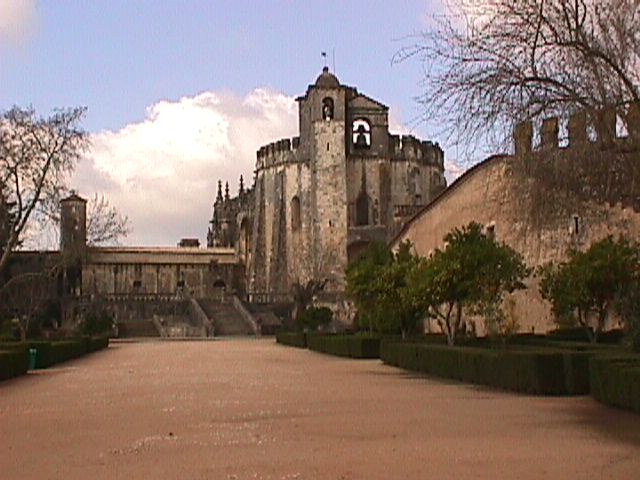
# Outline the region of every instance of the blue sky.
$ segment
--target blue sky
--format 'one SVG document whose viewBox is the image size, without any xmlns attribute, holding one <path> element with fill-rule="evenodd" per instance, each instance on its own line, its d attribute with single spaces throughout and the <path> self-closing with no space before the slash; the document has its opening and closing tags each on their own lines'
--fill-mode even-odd
<svg viewBox="0 0 640 480">
<path fill-rule="evenodd" d="M 307 85 L 315 80 L 324 64 L 320 52 L 327 51 L 329 67 L 333 69 L 333 51 L 338 79 L 389 105 L 393 122 L 398 129 L 438 141 L 430 134 L 428 125 L 414 123 L 419 113 L 413 99 L 419 92 L 420 65 L 417 60 L 391 65 L 392 54 L 409 41 L 406 37 L 421 31 L 432 14 L 442 10 L 439 1 L 248 1 L 106 0 L 63 1 L 0 0 L 0 108 L 32 105 L 43 115 L 55 107 L 82 105 L 89 107 L 83 126 L 93 135 L 94 147 L 72 181 L 85 197 L 97 192 L 106 194 L 132 221 L 134 231 L 127 244 L 174 244 L 182 236 L 204 237 L 218 178 L 230 179 L 233 191 L 238 174 L 252 175 L 255 148 L 278 137 L 297 135 L 296 112 L 292 99 L 305 92 Z M 189 209 L 170 204 L 189 202 Z"/>
</svg>

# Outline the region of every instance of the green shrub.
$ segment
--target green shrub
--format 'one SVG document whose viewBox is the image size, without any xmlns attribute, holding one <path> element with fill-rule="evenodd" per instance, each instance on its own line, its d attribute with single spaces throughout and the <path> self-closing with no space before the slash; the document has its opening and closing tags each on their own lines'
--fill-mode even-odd
<svg viewBox="0 0 640 480">
<path fill-rule="evenodd" d="M 333 320 L 333 312 L 327 307 L 311 307 L 302 312 L 296 320 L 297 326 L 300 330 L 316 331 L 318 327 L 328 325 Z"/>
<path fill-rule="evenodd" d="M 276 341 L 281 344 L 301 348 L 307 348 L 305 333 L 301 332 L 278 332 L 276 335 Z"/>
<path fill-rule="evenodd" d="M 113 334 L 113 314 L 100 302 L 95 302 L 89 309 L 82 324 L 81 333 L 85 335 L 96 336 L 101 336 Z"/>
<path fill-rule="evenodd" d="M 28 370 L 29 366 L 29 351 L 23 346 L 20 348 L 14 348 L 7 350 L 0 350 L 0 381 L 8 379 L 25 374 Z"/>
<path fill-rule="evenodd" d="M 625 355 L 599 355 L 591 357 L 589 366 L 591 391 L 591 395 L 597 400 L 608 405 L 633 410 L 640 413 L 640 356 L 631 354 Z"/>
</svg>

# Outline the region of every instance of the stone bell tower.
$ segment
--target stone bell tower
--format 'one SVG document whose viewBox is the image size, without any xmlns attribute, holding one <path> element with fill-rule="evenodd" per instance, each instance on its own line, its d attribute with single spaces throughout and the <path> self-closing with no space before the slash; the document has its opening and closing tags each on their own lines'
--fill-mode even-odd
<svg viewBox="0 0 640 480">
<path fill-rule="evenodd" d="M 347 262 L 347 231 L 348 223 L 347 200 L 346 140 L 347 128 L 347 95 L 349 87 L 342 86 L 336 77 L 325 67 L 314 84 L 310 85 L 304 97 L 299 97 L 301 147 L 308 150 L 302 154 L 310 160 L 310 195 L 311 217 L 313 221 L 311 232 L 311 253 L 317 264 L 313 268 L 323 270 L 309 273 L 315 277 L 321 275 L 337 281 L 328 283 L 327 288 L 341 290 L 344 269 Z"/>
</svg>

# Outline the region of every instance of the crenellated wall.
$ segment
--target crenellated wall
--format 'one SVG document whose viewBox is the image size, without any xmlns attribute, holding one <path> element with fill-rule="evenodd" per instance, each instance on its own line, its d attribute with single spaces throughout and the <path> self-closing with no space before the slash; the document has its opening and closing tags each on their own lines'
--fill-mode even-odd
<svg viewBox="0 0 640 480">
<path fill-rule="evenodd" d="M 418 254 L 426 256 L 437 248 L 443 248 L 443 237 L 454 228 L 476 221 L 492 229 L 497 239 L 505 242 L 521 253 L 530 266 L 537 266 L 551 260 L 558 261 L 564 259 L 569 248 L 583 249 L 609 235 L 623 235 L 640 240 L 640 151 L 636 123 L 629 122 L 629 136 L 620 137 L 615 134 L 615 116 L 610 111 L 599 113 L 600 124 L 596 128 L 597 137 L 592 140 L 587 129 L 587 116 L 581 113 L 569 119 L 568 146 L 560 147 L 558 119 L 552 118 L 544 121 L 539 132 L 535 132 L 531 123 L 520 124 L 514 131 L 515 155 L 494 156 L 468 170 L 434 201 L 413 217 L 393 240 L 393 246 L 404 240 L 412 240 Z M 548 305 L 540 298 L 536 278 L 531 278 L 527 292 L 516 294 L 516 310 L 519 316 L 522 330 L 544 331 L 554 327 Z M 536 136 L 541 140 L 535 149 L 533 140 Z M 632 117 L 638 110 L 634 106 L 630 111 Z"/>
</svg>

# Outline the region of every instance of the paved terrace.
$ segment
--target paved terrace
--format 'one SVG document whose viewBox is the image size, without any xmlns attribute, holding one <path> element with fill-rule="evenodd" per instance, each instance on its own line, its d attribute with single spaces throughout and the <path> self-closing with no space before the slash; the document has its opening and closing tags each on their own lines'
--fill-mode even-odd
<svg viewBox="0 0 640 480">
<path fill-rule="evenodd" d="M 588 397 L 568 398 L 529 397 L 410 375 L 375 361 L 352 361 L 276 345 L 272 339 L 255 340 L 220 340 L 209 342 L 160 342 L 120 343 L 92 356 L 0 384 L 0 479 L 238 479 L 562 479 L 638 479 L 640 474 L 640 416 L 603 407 Z"/>
</svg>

